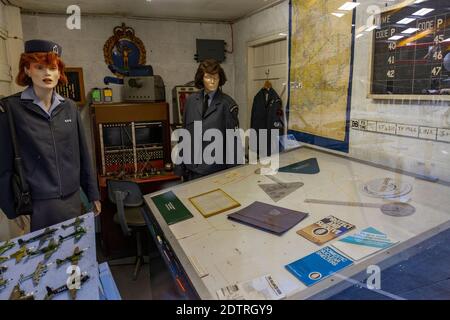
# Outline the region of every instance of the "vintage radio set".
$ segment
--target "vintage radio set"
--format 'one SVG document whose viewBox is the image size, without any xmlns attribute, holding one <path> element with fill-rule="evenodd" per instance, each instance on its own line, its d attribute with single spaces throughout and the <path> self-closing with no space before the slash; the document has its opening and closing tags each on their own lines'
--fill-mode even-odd
<svg viewBox="0 0 450 320">
<path fill-rule="evenodd" d="M 164 83 L 161 77 L 157 75 L 152 76 L 138 77 L 124 77 L 124 100 L 130 102 L 161 101 L 165 101 L 165 88 Z"/>
<path fill-rule="evenodd" d="M 150 171 L 153 167 L 151 162 L 155 160 L 164 160 L 164 154 L 163 141 L 164 131 L 163 122 L 133 122 L 129 123 L 121 123 L 99 124 L 100 141 L 102 169 L 102 175 L 107 175 L 111 173 L 144 173 Z"/>
<path fill-rule="evenodd" d="M 121 176 L 145 177 L 155 174 L 164 169 L 166 164 L 170 164 L 170 140 L 169 111 L 167 103 L 110 103 L 106 104 L 95 104 L 91 105 L 95 142 L 97 168 L 100 176 L 116 177 Z"/>
</svg>

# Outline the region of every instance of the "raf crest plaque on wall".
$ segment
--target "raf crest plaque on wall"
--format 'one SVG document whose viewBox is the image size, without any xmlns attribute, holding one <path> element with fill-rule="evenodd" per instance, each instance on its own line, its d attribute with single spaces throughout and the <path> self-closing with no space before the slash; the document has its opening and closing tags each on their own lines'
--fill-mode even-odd
<svg viewBox="0 0 450 320">
<path fill-rule="evenodd" d="M 103 49 L 105 62 L 112 73 L 117 76 L 117 78 L 111 77 L 105 77 L 104 82 L 109 83 L 123 84 L 123 77 L 126 76 L 133 75 L 130 71 L 138 69 L 145 65 L 146 61 L 146 50 L 143 43 L 139 38 L 135 36 L 134 28 L 128 27 L 123 22 L 121 26 L 116 26 L 113 30 L 113 35 L 106 42 Z"/>
</svg>

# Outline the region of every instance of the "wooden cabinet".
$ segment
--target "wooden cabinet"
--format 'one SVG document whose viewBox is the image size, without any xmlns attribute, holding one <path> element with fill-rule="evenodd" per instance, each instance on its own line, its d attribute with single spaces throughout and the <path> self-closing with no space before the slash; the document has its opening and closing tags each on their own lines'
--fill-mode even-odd
<svg viewBox="0 0 450 320">
<path fill-rule="evenodd" d="M 164 170 L 164 165 L 171 162 L 171 148 L 169 119 L 169 105 L 163 101 L 159 103 L 117 103 L 91 104 L 90 108 L 94 141 L 98 179 L 102 199 L 103 209 L 100 216 L 101 226 L 101 240 L 103 251 L 106 256 L 120 252 L 125 248 L 133 248 L 133 242 L 123 236 L 120 227 L 112 220 L 115 213 L 115 206 L 108 201 L 106 180 L 119 178 L 138 182 L 144 195 L 180 182 L 180 177 Z M 151 130 L 156 124 L 159 128 L 159 132 L 153 134 Z M 146 155 L 151 155 L 151 158 L 146 159 Z M 119 137 L 119 141 L 113 141 Z"/>
<path fill-rule="evenodd" d="M 165 163 L 171 163 L 171 155 L 169 105 L 164 102 L 161 103 L 121 103 L 91 104 L 92 125 L 94 134 L 97 169 L 101 176 L 135 175 L 131 178 L 147 177 L 146 174 L 152 169 L 162 169 Z"/>
</svg>

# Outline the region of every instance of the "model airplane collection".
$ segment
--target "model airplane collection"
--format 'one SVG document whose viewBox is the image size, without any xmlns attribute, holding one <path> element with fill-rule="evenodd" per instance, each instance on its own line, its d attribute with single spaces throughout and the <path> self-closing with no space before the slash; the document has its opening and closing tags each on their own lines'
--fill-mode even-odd
<svg viewBox="0 0 450 320">
<path fill-rule="evenodd" d="M 77 242 L 87 233 L 87 228 L 83 226 L 85 219 L 78 216 L 72 223 L 67 224 L 63 224 L 59 227 L 49 227 L 38 234 L 28 238 L 23 237 L 15 242 L 9 240 L 0 244 L 0 264 L 14 258 L 16 264 L 25 261 L 21 266 L 14 267 L 10 264 L 0 265 L 0 292 L 10 285 L 13 281 L 17 281 L 9 296 L 9 300 L 32 300 L 44 298 L 46 300 L 53 299 L 56 295 L 68 291 L 71 299 L 76 299 L 77 293 L 82 286 L 90 277 L 87 272 L 81 273 L 77 281 L 79 285 L 78 287 L 72 286 L 68 283 L 56 288 L 46 285 L 44 290 L 40 290 L 39 284 L 42 284 L 42 280 L 46 274 L 58 270 L 59 267 L 67 263 L 75 266 L 78 265 L 84 254 L 90 248 L 81 249 L 77 245 L 73 250 L 72 254 L 49 263 L 47 262 L 50 257 L 61 248 L 62 243 L 72 238 Z M 18 278 L 10 279 L 6 276 L 9 271 L 15 268 L 19 268 L 19 270 L 25 270 Z M 25 267 L 33 260 L 28 259 L 42 255 L 44 259 L 37 264 L 33 264 L 34 271 Z M 57 230 L 66 230 L 73 227 L 73 231 L 66 235 L 57 234 Z M 32 281 L 34 287 L 38 289 L 30 293 L 30 285 L 24 285 L 28 279 Z M 18 243 L 18 249 L 14 252 L 6 254 L 5 253 L 15 247 Z M 39 292 L 46 297 L 35 296 Z M 8 296 L 4 296 L 2 292 L 3 299 L 8 299 Z M 54 263 L 57 268 L 50 268 Z M 47 245 L 43 246 L 47 240 Z"/>
</svg>

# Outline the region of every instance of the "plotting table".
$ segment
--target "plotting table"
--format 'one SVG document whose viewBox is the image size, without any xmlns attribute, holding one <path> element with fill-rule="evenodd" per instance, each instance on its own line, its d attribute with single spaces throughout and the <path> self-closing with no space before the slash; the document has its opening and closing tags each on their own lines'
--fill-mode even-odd
<svg viewBox="0 0 450 320">
<path fill-rule="evenodd" d="M 416 245 L 450 226 L 450 187 L 445 184 L 424 180 L 409 174 L 397 172 L 344 157 L 306 147 L 302 147 L 280 155 L 280 167 L 316 157 L 320 168 L 319 174 L 278 173 L 275 178 L 283 183 L 301 182 L 305 184 L 276 203 L 257 184 L 274 183 L 270 178 L 254 173 L 261 165 L 245 165 L 171 188 L 193 215 L 190 219 L 168 226 L 152 200 L 153 196 L 169 191 L 169 189 L 146 195 L 145 199 L 154 222 L 158 225 L 166 241 L 201 299 L 217 299 L 216 291 L 222 287 L 253 279 L 266 274 L 271 274 L 289 299 L 326 298 L 353 284 L 343 278 L 362 279 L 367 276 L 366 270 L 369 265 L 377 265 L 384 269 L 407 255 L 412 255 Z M 400 241 L 395 246 L 356 262 L 336 275 L 329 277 L 310 287 L 306 286 L 285 269 L 285 265 L 333 243 L 329 242 L 321 247 L 298 235 L 296 231 L 331 214 L 357 226 L 347 234 L 352 234 L 371 226 Z M 259 201 L 309 213 L 308 217 L 280 237 L 227 219 L 227 215 L 255 202 Z M 217 188 L 221 189 L 240 203 L 240 207 L 206 218 L 192 205 L 188 198 Z M 367 182 L 381 178 L 390 178 L 412 185 L 412 191 L 400 198 L 386 200 L 370 196 L 363 192 L 363 187 Z M 406 202 L 416 208 L 415 214 L 398 217 L 383 214 L 378 207 L 364 207 L 306 203 L 305 199 L 315 199 L 382 204 L 394 201 Z"/>
</svg>

